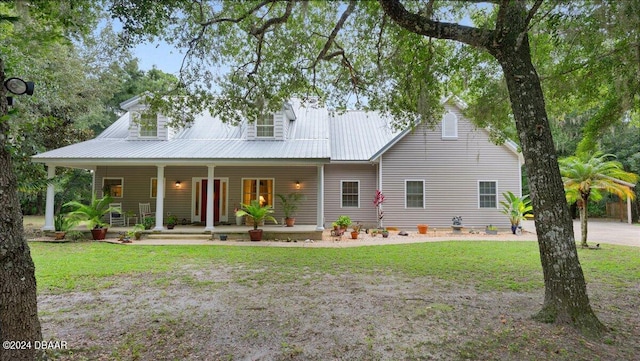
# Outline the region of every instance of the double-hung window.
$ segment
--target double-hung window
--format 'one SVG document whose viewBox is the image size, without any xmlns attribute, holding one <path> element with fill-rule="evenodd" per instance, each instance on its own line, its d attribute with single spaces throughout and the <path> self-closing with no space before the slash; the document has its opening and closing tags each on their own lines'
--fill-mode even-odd
<svg viewBox="0 0 640 361">
<path fill-rule="evenodd" d="M 359 208 L 359 181 L 341 181 L 341 207 L 345 208 L 346 207 L 350 207 Z"/>
<path fill-rule="evenodd" d="M 424 180 L 405 180 L 405 204 L 406 208 L 424 208 L 425 203 L 424 190 Z"/>
<path fill-rule="evenodd" d="M 497 208 L 497 181 L 478 181 L 478 192 L 479 198 L 478 200 L 479 208 Z"/>
<path fill-rule="evenodd" d="M 273 114 L 269 114 L 260 117 L 256 122 L 256 137 L 261 138 L 274 138 L 274 119 Z"/>
<path fill-rule="evenodd" d="M 143 138 L 157 138 L 158 134 L 158 128 L 157 115 L 153 113 L 145 113 L 140 114 L 139 131 L 139 136 Z"/>
</svg>

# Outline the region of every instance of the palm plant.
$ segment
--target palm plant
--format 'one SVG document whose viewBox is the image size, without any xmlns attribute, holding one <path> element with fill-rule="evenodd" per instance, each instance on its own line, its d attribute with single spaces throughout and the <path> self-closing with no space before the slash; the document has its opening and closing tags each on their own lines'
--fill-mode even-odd
<svg viewBox="0 0 640 361">
<path fill-rule="evenodd" d="M 254 230 L 258 230 L 258 224 L 259 224 L 266 220 L 272 221 L 277 224 L 276 220 L 271 214 L 275 212 L 272 207 L 268 205 L 262 206 L 258 200 L 253 200 L 248 204 L 241 204 L 241 208 L 236 213 L 236 217 L 248 216 L 252 217 L 253 221 Z"/>
<path fill-rule="evenodd" d="M 525 215 L 533 210 L 528 195 L 523 196 L 519 197 L 515 195 L 510 191 L 502 194 L 506 201 L 500 201 L 502 208 L 501 212 L 509 217 L 512 231 L 515 235 L 516 230 L 519 225 L 521 221 L 525 219 Z"/>
<path fill-rule="evenodd" d="M 587 209 L 589 200 L 599 201 L 605 193 L 611 193 L 623 199 L 629 198 L 633 199 L 635 195 L 629 185 L 638 182 L 638 175 L 625 171 L 621 163 L 614 160 L 615 156 L 611 154 L 605 154 L 597 152 L 591 156 L 572 156 L 559 160 L 561 174 L 563 179 L 566 197 L 569 202 L 579 202 L 581 225 L 581 245 L 587 248 L 587 228 L 588 216 Z"/>
<path fill-rule="evenodd" d="M 78 221 L 86 221 L 88 229 L 103 228 L 108 224 L 103 221 L 103 217 L 111 212 L 116 212 L 120 213 L 120 209 L 108 206 L 113 200 L 111 196 L 108 194 L 101 198 L 97 198 L 95 194 L 90 204 L 86 205 L 77 201 L 71 201 L 64 204 L 64 206 L 74 209 L 73 211 L 69 213 L 69 216 Z"/>
</svg>

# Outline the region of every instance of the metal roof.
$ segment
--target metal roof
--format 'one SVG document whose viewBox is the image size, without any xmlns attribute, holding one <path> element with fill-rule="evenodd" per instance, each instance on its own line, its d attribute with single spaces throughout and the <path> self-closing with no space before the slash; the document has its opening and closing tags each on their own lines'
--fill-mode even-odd
<svg viewBox="0 0 640 361">
<path fill-rule="evenodd" d="M 129 113 L 125 114 L 94 139 L 35 155 L 33 161 L 77 165 L 136 162 L 140 163 L 153 162 L 217 162 L 221 163 L 246 162 L 262 163 L 277 162 L 371 162 L 405 136 L 408 131 L 402 132 L 392 129 L 390 119 L 378 112 L 349 110 L 344 112 L 330 111 L 315 104 L 304 106 L 296 99 L 290 103 L 296 119 L 289 121 L 286 139 L 278 140 L 246 139 L 248 124 L 230 125 L 207 113 L 197 116 L 191 126 L 175 131 L 169 140 L 129 139 Z M 138 100 L 134 98 L 126 104 Z"/>
</svg>

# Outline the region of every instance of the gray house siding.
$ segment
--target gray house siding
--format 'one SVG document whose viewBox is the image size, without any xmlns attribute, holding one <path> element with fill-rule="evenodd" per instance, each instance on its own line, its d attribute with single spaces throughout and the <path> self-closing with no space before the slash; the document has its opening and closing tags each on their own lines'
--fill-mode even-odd
<svg viewBox="0 0 640 361">
<path fill-rule="evenodd" d="M 227 211 L 229 215 L 228 221 L 234 223 L 233 209 L 240 206 L 242 194 L 242 178 L 274 178 L 275 194 L 285 194 L 293 192 L 299 192 L 304 194 L 305 198 L 300 204 L 296 215 L 296 224 L 316 224 L 317 194 L 317 166 L 301 167 L 269 166 L 242 167 L 215 166 L 214 178 L 228 178 L 228 192 Z M 153 211 L 156 207 L 156 198 L 151 198 L 150 190 L 151 186 L 151 178 L 157 177 L 157 168 L 152 166 L 139 166 L 133 167 L 119 166 L 97 167 L 95 174 L 95 190 L 100 197 L 102 193 L 103 177 L 123 178 L 123 197 L 114 199 L 114 202 L 122 202 L 124 211 L 131 211 L 137 214 L 139 203 L 150 203 Z M 165 193 L 164 210 L 165 214 L 170 213 L 181 219 L 191 220 L 193 201 L 193 178 L 207 178 L 207 167 L 201 166 L 166 166 L 164 171 L 165 175 Z M 280 223 L 284 216 L 278 197 L 274 197 L 274 216 Z M 300 190 L 295 189 L 296 181 L 301 184 Z M 175 187 L 175 181 L 180 181 L 180 188 Z"/>
<path fill-rule="evenodd" d="M 381 162 L 383 176 L 382 189 L 385 196 L 384 208 L 385 212 L 384 225 L 389 226 L 397 226 L 405 228 L 413 228 L 421 222 L 437 227 L 449 227 L 453 216 L 462 216 L 464 225 L 479 228 L 492 224 L 501 227 L 509 227 L 509 222 L 506 216 L 500 213 L 499 202 L 496 209 L 480 208 L 478 202 L 478 181 L 495 181 L 497 185 L 497 202 L 502 200 L 501 192 L 511 191 L 517 194 L 521 194 L 521 185 L 518 156 L 505 145 L 501 147 L 490 142 L 487 132 L 481 129 L 477 129 L 455 108 L 447 106 L 447 110 L 454 112 L 458 117 L 458 138 L 454 140 L 443 140 L 440 125 L 431 130 L 425 126 L 419 126 L 382 155 Z M 405 180 L 424 180 L 424 208 L 406 208 L 405 203 Z"/>
<path fill-rule="evenodd" d="M 376 211 L 373 205 L 373 201 L 377 187 L 377 166 L 374 164 L 331 164 L 325 166 L 324 198 L 325 220 L 324 224 L 325 228 L 330 227 L 332 222 L 336 220 L 340 215 L 347 215 L 355 222 L 360 222 L 367 226 L 372 226 L 376 225 Z M 342 181 L 359 181 L 359 207 L 342 207 L 341 186 Z"/>
</svg>

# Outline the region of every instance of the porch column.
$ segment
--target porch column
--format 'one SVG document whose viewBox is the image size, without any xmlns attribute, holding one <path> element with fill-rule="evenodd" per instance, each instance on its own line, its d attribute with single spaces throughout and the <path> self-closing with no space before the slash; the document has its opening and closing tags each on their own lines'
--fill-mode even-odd
<svg viewBox="0 0 640 361">
<path fill-rule="evenodd" d="M 205 231 L 211 232 L 215 229 L 214 224 L 214 199 L 215 195 L 214 190 L 214 175 L 215 165 L 209 165 L 208 168 L 207 194 L 207 198 L 206 211 L 207 209 L 206 218 L 206 224 Z"/>
<path fill-rule="evenodd" d="M 45 224 L 42 229 L 46 231 L 55 231 L 54 220 L 54 210 L 55 192 L 53 183 L 48 183 L 47 186 L 46 198 L 45 217 Z M 52 165 L 47 165 L 47 178 L 50 182 L 55 176 L 56 167 Z"/>
<path fill-rule="evenodd" d="M 319 165 L 317 168 L 317 185 L 318 183 L 317 192 L 317 225 L 316 230 L 320 231 L 324 230 L 324 174 L 324 165 Z"/>
<path fill-rule="evenodd" d="M 157 165 L 157 183 L 156 206 L 155 216 L 156 220 L 156 225 L 153 231 L 160 231 L 164 230 L 163 224 L 164 204 L 165 180 L 164 175 L 164 171 L 165 165 Z"/>
</svg>

